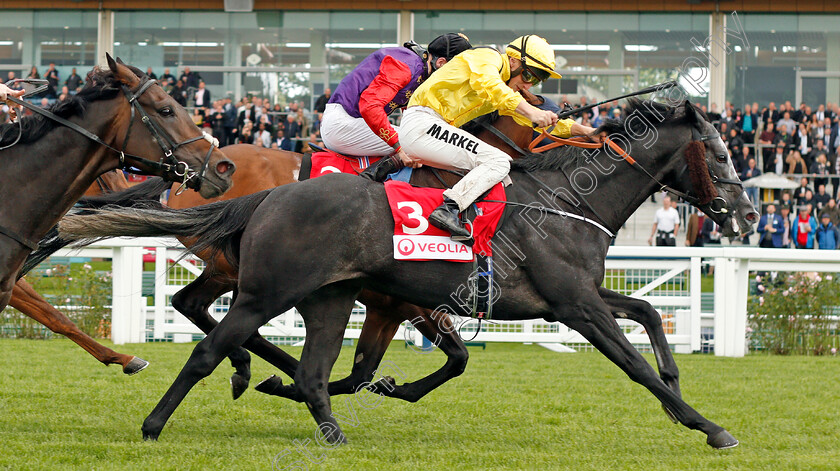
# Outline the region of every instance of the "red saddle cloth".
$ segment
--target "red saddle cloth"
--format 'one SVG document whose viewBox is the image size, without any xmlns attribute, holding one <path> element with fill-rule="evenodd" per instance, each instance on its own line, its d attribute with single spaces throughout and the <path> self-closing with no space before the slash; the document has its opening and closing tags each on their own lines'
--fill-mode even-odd
<svg viewBox="0 0 840 471">
<path fill-rule="evenodd" d="M 382 157 L 354 157 L 346 156 L 330 151 L 324 152 L 316 152 L 311 154 L 311 161 L 312 163 L 309 178 L 316 178 L 331 173 L 348 173 L 358 175 L 366 168 L 377 161 Z"/>
<path fill-rule="evenodd" d="M 460 242 L 452 241 L 448 232 L 432 226 L 428 220 L 428 215 L 443 202 L 443 189 L 424 188 L 414 187 L 407 183 L 396 181 L 386 181 L 385 188 L 395 223 L 394 236 L 394 258 L 400 260 L 441 260 L 465 262 L 474 260 L 474 254 L 492 255 L 491 242 L 505 208 L 505 203 L 477 202 L 477 215 L 473 221 L 473 229 L 474 243 L 472 248 Z M 484 199 L 496 201 L 506 201 L 504 186 L 499 182 Z"/>
</svg>

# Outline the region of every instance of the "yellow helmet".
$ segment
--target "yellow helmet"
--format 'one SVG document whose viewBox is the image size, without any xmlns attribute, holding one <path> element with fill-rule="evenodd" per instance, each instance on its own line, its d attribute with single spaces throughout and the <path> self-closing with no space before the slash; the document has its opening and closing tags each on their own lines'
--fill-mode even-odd
<svg viewBox="0 0 840 471">
<path fill-rule="evenodd" d="M 510 57 L 519 59 L 523 62 L 523 66 L 544 71 L 548 73 L 545 79 L 549 77 L 561 79 L 561 75 L 554 71 L 555 63 L 554 52 L 545 39 L 536 35 L 526 35 L 513 40 L 506 48 L 506 54 Z"/>
</svg>

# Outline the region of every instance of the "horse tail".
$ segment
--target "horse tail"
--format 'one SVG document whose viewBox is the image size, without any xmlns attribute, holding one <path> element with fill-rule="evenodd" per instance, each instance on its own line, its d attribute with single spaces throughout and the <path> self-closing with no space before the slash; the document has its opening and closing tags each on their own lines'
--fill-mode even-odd
<svg viewBox="0 0 840 471">
<path fill-rule="evenodd" d="M 241 197 L 186 209 L 175 209 L 151 205 L 129 207 L 107 206 L 97 209 L 85 210 L 85 214 L 73 214 L 64 217 L 58 224 L 58 235 L 67 242 L 76 245 L 86 245 L 101 239 L 124 236 L 141 237 L 177 236 L 191 238 L 190 251 L 197 254 L 208 252 L 214 256 L 221 252 L 229 262 L 235 263 L 238 258 L 238 246 L 241 235 L 256 208 L 267 197 L 271 190 L 264 191 Z"/>
<path fill-rule="evenodd" d="M 147 180 L 124 191 L 107 193 L 100 196 L 83 197 L 76 203 L 76 207 L 87 208 L 101 208 L 105 206 L 109 206 L 132 207 L 141 204 L 145 206 L 154 205 L 161 208 L 160 199 L 161 194 L 172 186 L 171 182 L 166 181 L 159 177 L 154 177 Z"/>
<path fill-rule="evenodd" d="M 84 209 L 80 211 L 79 208 L 95 209 L 107 206 L 130 207 L 141 205 L 145 207 L 162 207 L 159 196 L 173 184 L 158 177 L 154 177 L 123 191 L 106 193 L 100 196 L 84 197 L 77 202 L 71 214 L 78 215 L 91 213 Z M 35 251 L 30 253 L 18 275 L 18 280 L 50 256 L 75 241 L 60 237 L 57 224 L 38 242 L 39 248 Z M 76 243 L 80 246 L 85 244 Z"/>
</svg>

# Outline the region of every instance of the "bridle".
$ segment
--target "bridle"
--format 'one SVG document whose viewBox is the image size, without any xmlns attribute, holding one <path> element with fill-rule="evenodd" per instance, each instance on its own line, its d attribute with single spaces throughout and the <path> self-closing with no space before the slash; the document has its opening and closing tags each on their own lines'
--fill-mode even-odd
<svg viewBox="0 0 840 471">
<path fill-rule="evenodd" d="M 74 123 L 62 118 L 47 110 L 25 101 L 12 97 L 7 97 L 9 101 L 13 102 L 75 131 L 89 139 L 119 154 L 120 168 L 133 173 L 138 173 L 130 168 L 136 164 L 147 167 L 154 172 L 164 175 L 168 174 L 183 179 L 178 191 L 182 192 L 186 186 L 199 187 L 203 181 L 213 150 L 218 147 L 218 140 L 214 138 L 205 132 L 198 136 L 176 143 L 167 132 L 151 119 L 139 102 L 139 98 L 153 85 L 159 85 L 157 80 L 144 77 L 136 89 L 132 91 L 122 83 L 120 86 L 130 105 L 131 116 L 121 150 L 117 149 L 106 143 L 98 136 Z M 163 156 L 157 161 L 150 160 L 140 156 L 125 153 L 131 134 L 132 128 L 136 114 L 139 114 L 143 123 L 163 152 Z M 199 172 L 193 171 L 186 162 L 178 160 L 174 153 L 178 148 L 203 139 L 211 144 Z M 23 133 L 21 127 L 19 133 Z"/>
<path fill-rule="evenodd" d="M 121 150 L 115 148 L 105 142 L 97 135 L 66 119 L 62 118 L 47 110 L 15 97 L 7 97 L 7 101 L 17 104 L 73 130 L 119 155 L 120 168 L 130 172 L 138 173 L 129 167 L 136 165 L 148 167 L 154 172 L 175 177 L 170 180 L 183 180 L 176 193 L 181 193 L 189 186 L 199 187 L 204 180 L 209 161 L 214 149 L 218 147 L 218 140 L 204 132 L 198 136 L 176 143 L 169 134 L 151 119 L 139 102 L 139 98 L 153 85 L 159 85 L 157 81 L 144 76 L 137 88 L 133 91 L 123 84 L 119 85 L 130 104 L 131 116 Z M 136 114 L 140 114 L 140 119 L 152 136 L 153 140 L 159 145 L 163 153 L 158 162 L 125 152 L 131 135 L 131 131 Z M 173 154 L 177 149 L 200 140 L 207 140 L 210 146 L 199 172 L 192 170 L 186 162 L 180 160 Z M 38 249 L 38 243 L 0 224 L 0 233 L 14 240 L 33 251 Z M 13 146 L 20 140 L 22 132 L 21 116 L 18 117 L 19 132 L 18 137 L 11 145 L 0 148 L 2 150 Z"/>
<path fill-rule="evenodd" d="M 527 149 L 532 152 L 543 152 L 547 150 L 566 145 L 584 148 L 593 149 L 608 147 L 632 167 L 639 171 L 649 179 L 653 181 L 660 187 L 660 191 L 667 191 L 702 209 L 706 209 L 717 214 L 725 214 L 732 210 L 725 199 L 719 196 L 714 197 L 710 202 L 701 202 L 699 198 L 688 193 L 680 191 L 662 182 L 641 165 L 611 139 L 607 137 L 603 143 L 588 142 L 581 138 L 571 138 L 567 139 L 554 136 L 544 129 L 541 134 L 532 140 Z M 706 166 L 713 184 L 717 183 L 735 185 L 741 189 L 741 193 L 745 192 L 741 180 L 722 178 L 713 173 L 707 161 Z M 615 234 L 617 230 L 604 230 L 607 225 L 606 220 L 591 206 L 583 195 L 577 195 L 592 213 L 602 223 L 596 225 L 609 235 Z M 703 142 L 705 150 L 706 141 L 720 138 L 719 133 L 702 134 L 696 128 L 692 126 L 692 140 Z M 542 186 L 554 197 L 568 201 L 535 177 L 529 172 L 525 172 Z M 541 146 L 538 144 L 547 138 L 553 142 Z M 563 171 L 564 174 L 571 184 L 571 178 Z M 685 172 L 688 168 L 687 163 L 681 173 Z"/>
<path fill-rule="evenodd" d="M 691 197 L 694 201 L 687 199 L 690 203 L 695 204 L 702 209 L 705 208 L 716 214 L 725 214 L 731 212 L 726 200 L 718 195 L 709 202 L 705 204 L 700 204 L 696 197 Z M 723 184 L 734 185 L 740 188 L 740 194 L 745 192 L 742 181 L 735 179 L 729 179 L 720 177 L 715 174 L 707 164 L 709 175 L 713 184 Z M 705 148 L 705 142 L 710 140 L 719 139 L 720 135 L 716 131 L 710 134 L 702 134 L 694 127 L 692 127 L 692 140 L 703 142 Z M 715 154 L 714 159 L 722 158 L 725 160 L 729 157 L 724 154 Z M 716 208 L 715 204 L 717 201 L 721 204 L 720 208 Z"/>
<path fill-rule="evenodd" d="M 219 147 L 218 140 L 205 132 L 198 136 L 176 143 L 166 131 L 150 118 L 138 101 L 139 97 L 153 85 L 161 86 L 156 80 L 145 77 L 136 91 L 132 92 L 126 85 L 120 85 L 131 106 L 131 116 L 123 143 L 123 149 L 127 148 L 128 143 L 135 116 L 135 112 L 140 115 L 141 121 L 145 126 L 163 152 L 163 157 L 157 162 L 119 151 L 121 168 L 126 168 L 126 160 L 143 165 L 161 173 L 171 173 L 183 179 L 181 185 L 175 194 L 181 194 L 191 181 L 196 189 L 204 180 L 212 152 Z M 203 139 L 206 140 L 210 145 L 199 172 L 192 171 L 186 162 L 180 161 L 173 154 L 178 148 Z M 115 151 L 113 148 L 103 143 L 107 147 Z"/>
</svg>

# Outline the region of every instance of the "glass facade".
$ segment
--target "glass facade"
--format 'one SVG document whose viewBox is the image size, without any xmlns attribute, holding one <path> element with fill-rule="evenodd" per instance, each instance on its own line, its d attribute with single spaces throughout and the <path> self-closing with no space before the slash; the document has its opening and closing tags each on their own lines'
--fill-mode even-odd
<svg viewBox="0 0 840 471">
<path fill-rule="evenodd" d="M 727 98 L 736 104 L 758 102 L 762 104 L 795 100 L 796 72 L 832 71 L 840 73 L 840 15 L 753 14 L 740 15 L 746 35 L 749 41 L 749 47 L 738 47 L 731 55 L 727 70 Z M 832 102 L 837 103 L 840 90 L 840 77 L 831 79 L 821 78 L 805 78 L 802 85 L 802 100 L 810 104 Z"/>
<path fill-rule="evenodd" d="M 115 52 L 127 62 L 142 68 L 152 67 L 158 74 L 166 68 L 174 71 L 181 67 L 189 67 L 200 74 L 213 94 L 240 93 L 275 95 L 276 101 L 281 103 L 291 100 L 310 100 L 313 95 L 317 97 L 328 83 L 336 83 L 364 57 L 379 48 L 396 44 L 398 14 L 394 12 L 290 12 L 266 11 L 247 13 L 140 11 L 134 12 L 117 12 L 115 22 Z"/>
<path fill-rule="evenodd" d="M 5 82 L 9 72 L 14 72 L 18 78 L 27 76 L 33 64 L 42 75 L 50 62 L 55 63 L 62 81 L 68 76 L 73 67 L 78 67 L 80 71 L 92 68 L 95 63 L 97 32 L 97 12 L 61 11 L 4 11 L 0 18 L 0 76 Z"/>
<path fill-rule="evenodd" d="M 491 12 L 483 13 L 415 13 L 415 36 L 418 42 L 427 42 L 436 36 L 451 31 L 461 31 L 468 35 L 474 45 L 489 45 L 502 47 L 515 38 L 525 34 L 538 34 L 546 38 L 556 51 L 557 68 L 565 75 L 561 83 L 548 81 L 543 92 L 573 95 L 584 94 L 591 98 L 604 98 L 676 78 L 676 70 L 686 58 L 697 53 L 691 41 L 692 37 L 702 43 L 709 34 L 709 14 L 572 13 L 521 13 Z"/>
<path fill-rule="evenodd" d="M 306 100 L 322 93 L 324 86 L 335 85 L 365 56 L 380 47 L 397 45 L 399 14 L 395 11 L 263 11 L 248 13 L 227 13 L 219 11 L 116 11 L 114 18 L 114 52 L 128 63 L 162 74 L 166 67 L 176 76 L 185 66 L 201 73 L 213 95 L 254 93 L 272 96 L 273 101 Z M 558 67 L 564 74 L 564 80 L 546 82 L 540 91 L 556 97 L 566 93 L 572 101 L 582 94 L 592 98 L 603 98 L 675 78 L 688 59 L 692 66 L 684 72 L 700 78 L 701 89 L 686 86 L 696 100 L 705 102 L 700 91 L 708 88 L 707 52 L 711 15 L 700 13 L 422 12 L 414 12 L 412 38 L 423 44 L 445 32 L 460 31 L 468 35 L 473 44 L 501 47 L 520 35 L 534 33 L 544 36 L 555 48 Z M 840 76 L 826 77 L 824 72 L 840 73 L 840 15 L 740 13 L 739 17 L 749 44 L 731 41 L 726 67 L 725 97 L 739 107 L 744 103 L 795 100 L 798 73 L 801 77 L 802 99 L 808 103 L 840 102 Z M 55 62 L 63 81 L 73 66 L 81 73 L 95 64 L 97 33 L 97 11 L 6 11 L 0 18 L 0 73 L 4 79 L 9 71 L 25 76 L 33 64 L 42 72 L 50 62 Z"/>
</svg>

